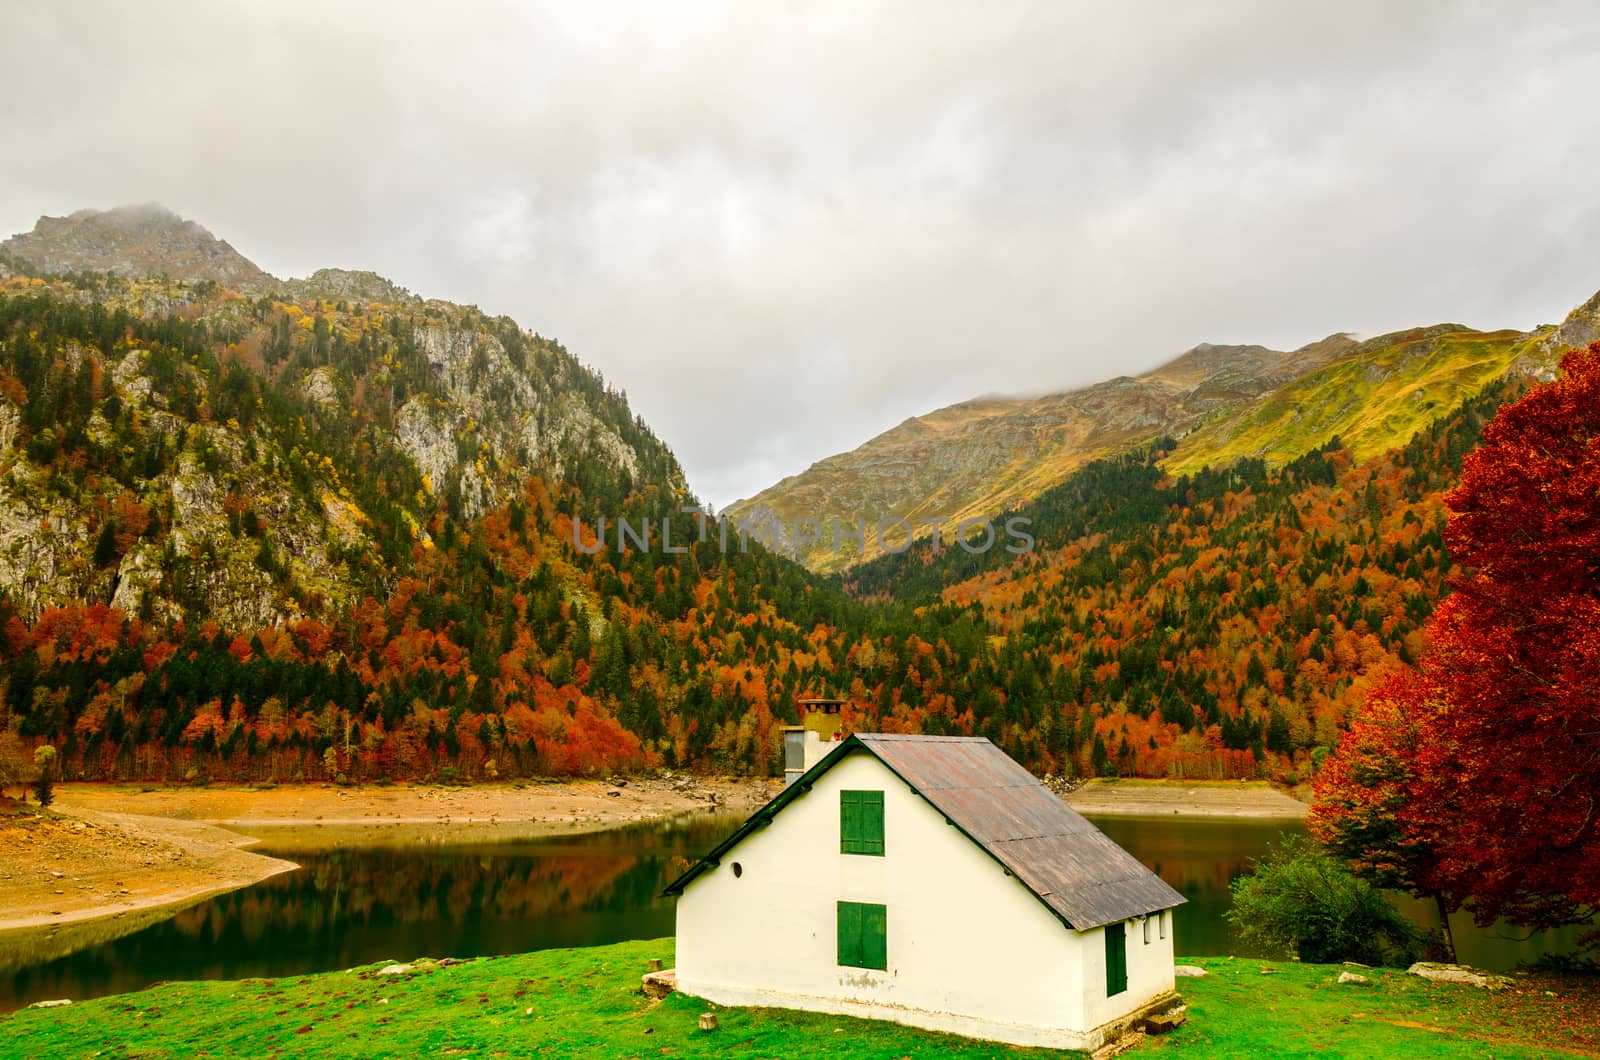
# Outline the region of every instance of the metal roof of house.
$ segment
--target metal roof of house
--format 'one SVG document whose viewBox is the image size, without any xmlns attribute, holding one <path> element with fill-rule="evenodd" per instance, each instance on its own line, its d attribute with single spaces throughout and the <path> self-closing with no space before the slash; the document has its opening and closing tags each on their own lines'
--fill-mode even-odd
<svg viewBox="0 0 1600 1060">
<path fill-rule="evenodd" d="M 1060 919 L 1076 930 L 1086 930 L 1184 904 L 1186 899 L 1064 802 L 1000 749 L 985 738 L 860 733 L 850 737 L 664 890 L 677 895 L 748 835 L 769 823 L 788 803 L 802 796 L 822 774 L 850 753 L 869 752 L 1024 885 Z"/>
</svg>

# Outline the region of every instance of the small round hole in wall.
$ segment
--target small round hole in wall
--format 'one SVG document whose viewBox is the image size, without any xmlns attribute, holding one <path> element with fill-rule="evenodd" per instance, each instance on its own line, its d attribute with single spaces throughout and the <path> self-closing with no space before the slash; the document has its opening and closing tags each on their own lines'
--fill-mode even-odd
<svg viewBox="0 0 1600 1060">
<path fill-rule="evenodd" d="M 742 876 L 743 870 L 742 865 L 738 862 L 734 862 L 732 865 L 732 872 L 736 879 Z"/>
</svg>

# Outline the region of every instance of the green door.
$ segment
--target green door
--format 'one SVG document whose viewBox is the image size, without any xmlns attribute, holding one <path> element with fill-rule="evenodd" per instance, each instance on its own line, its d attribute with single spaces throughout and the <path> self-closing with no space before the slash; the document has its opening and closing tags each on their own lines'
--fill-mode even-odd
<svg viewBox="0 0 1600 1060">
<path fill-rule="evenodd" d="M 1106 993 L 1109 998 L 1127 990 L 1126 926 L 1121 922 L 1104 926 L 1106 977 Z"/>
</svg>

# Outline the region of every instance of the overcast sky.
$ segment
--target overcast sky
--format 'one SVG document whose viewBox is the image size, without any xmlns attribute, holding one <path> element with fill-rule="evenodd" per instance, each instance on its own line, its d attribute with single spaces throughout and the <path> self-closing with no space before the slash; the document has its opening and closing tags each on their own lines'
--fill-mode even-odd
<svg viewBox="0 0 1600 1060">
<path fill-rule="evenodd" d="M 955 4 L 521 4 L 77 3 L 0 0 L 0 235 L 30 229 L 38 215 L 156 200 L 203 224 L 274 275 L 304 275 L 324 265 L 374 269 L 421 294 L 474 303 L 554 337 L 615 383 L 682 458 L 696 493 L 722 506 L 916 414 L 973 396 L 1058 390 L 1148 368 L 1201 341 L 1297 346 L 1338 330 L 1368 334 L 1445 320 L 1520 328 L 1555 320 L 1600 287 L 1600 13 L 1595 4 L 1253 3 Z"/>
</svg>

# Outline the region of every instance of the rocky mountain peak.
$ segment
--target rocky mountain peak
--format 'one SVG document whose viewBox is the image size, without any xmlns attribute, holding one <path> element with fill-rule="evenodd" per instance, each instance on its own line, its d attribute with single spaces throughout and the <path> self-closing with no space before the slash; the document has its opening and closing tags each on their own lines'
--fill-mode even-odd
<svg viewBox="0 0 1600 1060">
<path fill-rule="evenodd" d="M 323 268 L 304 279 L 291 280 L 284 287 L 292 295 L 370 302 L 397 303 L 418 300 L 418 296 L 371 270 L 350 270 L 338 268 Z"/>
<path fill-rule="evenodd" d="M 280 283 L 200 224 L 182 217 L 160 204 L 149 203 L 103 210 L 83 209 L 63 217 L 41 217 L 31 232 L 20 234 L 0 244 L 0 249 L 44 272 L 95 271 L 130 276 L 165 275 L 188 282 L 211 281 L 246 294 L 262 294 L 278 287 Z"/>
<path fill-rule="evenodd" d="M 1600 338 L 1600 291 L 1572 311 L 1559 326 L 1540 344 L 1543 352 L 1557 354 L 1574 347 L 1584 347 Z"/>
</svg>

